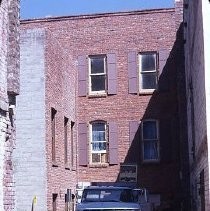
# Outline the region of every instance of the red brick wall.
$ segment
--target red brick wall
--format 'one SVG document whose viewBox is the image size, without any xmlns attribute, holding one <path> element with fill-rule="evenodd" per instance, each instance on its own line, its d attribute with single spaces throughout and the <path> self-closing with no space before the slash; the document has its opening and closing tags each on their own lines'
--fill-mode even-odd
<svg viewBox="0 0 210 211">
<path fill-rule="evenodd" d="M 120 165 L 115 165 L 102 167 L 96 166 L 77 166 L 77 179 L 74 172 L 65 170 L 64 165 L 64 150 L 62 145 L 63 135 L 63 116 L 66 115 L 71 120 L 76 121 L 76 125 L 82 122 L 89 123 L 90 121 L 100 119 L 108 122 L 113 121 L 118 124 L 118 141 L 119 163 L 128 162 L 134 159 L 138 164 L 138 185 L 147 187 L 152 193 L 161 194 L 161 201 L 169 203 L 173 203 L 178 199 L 176 195 L 180 191 L 179 170 L 179 127 L 177 127 L 179 120 L 179 116 L 177 108 L 177 81 L 176 64 L 175 60 L 177 51 L 175 13 L 175 9 L 164 9 L 162 10 L 152 10 L 136 12 L 70 17 L 51 18 L 47 19 L 22 22 L 22 28 L 45 28 L 47 32 L 46 56 L 47 60 L 46 65 L 47 70 L 46 73 L 47 84 L 46 89 L 46 105 L 47 137 L 46 141 L 47 147 L 48 171 L 48 207 L 51 207 L 52 201 L 52 193 L 61 193 L 59 208 L 63 207 L 62 203 L 64 190 L 66 187 L 75 185 L 75 180 L 80 181 L 90 181 L 113 182 L 117 181 Z M 168 68 L 166 72 L 168 82 L 170 87 L 168 92 L 160 92 L 156 91 L 150 95 L 128 94 L 128 52 L 134 50 L 138 52 L 147 51 L 159 51 L 163 49 L 171 50 L 168 62 Z M 77 58 L 81 55 L 106 54 L 112 52 L 116 53 L 117 69 L 117 94 L 103 97 L 78 97 L 77 82 L 78 63 Z M 141 121 L 143 118 L 172 119 L 173 125 L 173 135 L 170 141 L 170 145 L 173 149 L 170 162 L 161 162 L 154 164 L 144 164 L 140 161 L 141 153 L 140 139 L 138 137 L 136 142 L 130 146 L 129 137 L 129 121 Z M 57 117 L 56 150 L 58 162 L 58 167 L 52 167 L 51 157 L 50 112 L 50 107 L 54 107 L 57 111 Z"/>
<path fill-rule="evenodd" d="M 13 150 L 15 145 L 15 117 L 13 112 L 14 110 L 8 109 L 11 104 L 15 110 L 15 97 L 18 93 L 19 89 L 19 32 L 18 28 L 19 24 L 19 0 L 2 0 L 0 3 L 0 123 L 1 121 L 0 128 L 1 134 L 0 138 L 2 143 L 1 142 L 0 163 L 1 163 L 0 170 L 1 177 L 0 194 L 0 210 L 14 210 L 15 198 L 14 178 L 13 175 L 14 171 L 13 167 L 14 165 L 12 161 Z"/>
</svg>

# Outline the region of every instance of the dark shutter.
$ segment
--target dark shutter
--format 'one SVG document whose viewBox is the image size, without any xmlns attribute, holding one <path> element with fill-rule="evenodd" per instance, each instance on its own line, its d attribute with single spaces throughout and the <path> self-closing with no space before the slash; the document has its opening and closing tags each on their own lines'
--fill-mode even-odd
<svg viewBox="0 0 210 211">
<path fill-rule="evenodd" d="M 172 160 L 172 156 L 173 154 L 172 149 L 172 145 L 173 143 L 171 133 L 172 135 L 172 127 L 171 120 L 169 119 L 163 119 L 159 121 L 160 133 L 160 158 L 161 162 L 166 163 L 170 163 Z"/>
<path fill-rule="evenodd" d="M 110 122 L 109 125 L 109 163 L 112 164 L 118 164 L 118 139 L 117 124 L 113 122 Z"/>
<path fill-rule="evenodd" d="M 116 54 L 114 53 L 109 53 L 111 54 L 107 54 L 107 63 L 108 79 L 108 94 L 117 94 L 117 77 L 116 60 Z"/>
<path fill-rule="evenodd" d="M 137 93 L 137 55 L 136 51 L 132 51 L 128 53 L 128 71 L 129 85 L 128 83 L 129 87 L 129 93 L 133 93 L 133 94 Z"/>
<path fill-rule="evenodd" d="M 82 55 L 84 56 L 78 56 L 78 95 L 81 96 L 86 96 L 87 92 L 87 80 L 88 68 L 88 64 L 86 56 Z"/>
<path fill-rule="evenodd" d="M 85 123 L 79 123 L 78 128 L 78 139 L 79 147 L 78 145 L 79 153 L 79 165 L 87 165 L 88 163 L 88 159 L 87 142 L 87 124 Z"/>
<path fill-rule="evenodd" d="M 139 124 L 139 122 L 137 121 L 133 121 L 129 122 L 129 137 L 130 145 L 131 145 L 133 141 L 138 130 Z"/>
<path fill-rule="evenodd" d="M 168 76 L 169 68 L 167 68 L 168 64 L 167 66 L 167 60 L 169 56 L 169 50 L 165 49 L 159 51 L 159 71 L 158 90 L 161 91 L 168 91 L 169 89 L 169 78 Z"/>
</svg>

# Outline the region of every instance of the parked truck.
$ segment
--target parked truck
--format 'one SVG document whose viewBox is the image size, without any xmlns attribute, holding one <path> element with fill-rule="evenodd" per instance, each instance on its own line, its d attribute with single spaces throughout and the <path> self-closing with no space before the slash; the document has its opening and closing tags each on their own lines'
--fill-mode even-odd
<svg viewBox="0 0 210 211">
<path fill-rule="evenodd" d="M 127 187 L 104 186 L 103 186 L 89 186 L 83 190 L 82 199 L 81 197 L 81 202 L 77 204 L 76 209 L 76 211 L 108 211 L 112 210 L 119 211 L 127 210 L 134 211 L 152 211 L 152 207 L 150 203 L 148 202 L 148 198 L 147 193 L 145 189 L 134 189 Z"/>
</svg>

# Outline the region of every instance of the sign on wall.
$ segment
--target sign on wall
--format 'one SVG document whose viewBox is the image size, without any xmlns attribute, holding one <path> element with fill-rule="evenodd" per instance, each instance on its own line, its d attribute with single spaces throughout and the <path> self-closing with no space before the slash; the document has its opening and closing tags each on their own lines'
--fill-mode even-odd
<svg viewBox="0 0 210 211">
<path fill-rule="evenodd" d="M 137 165 L 133 164 L 121 164 L 120 167 L 120 174 L 119 178 L 120 182 L 137 182 Z"/>
</svg>

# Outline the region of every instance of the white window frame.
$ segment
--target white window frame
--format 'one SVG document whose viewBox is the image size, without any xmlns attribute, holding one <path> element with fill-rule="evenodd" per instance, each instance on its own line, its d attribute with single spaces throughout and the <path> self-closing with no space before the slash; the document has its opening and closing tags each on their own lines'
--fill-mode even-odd
<svg viewBox="0 0 210 211">
<path fill-rule="evenodd" d="M 158 75 L 157 60 L 157 52 L 141 52 L 141 54 L 140 52 L 138 56 L 139 64 L 139 92 L 142 93 L 149 93 L 153 92 L 157 89 L 158 81 Z M 150 73 L 156 73 L 156 88 L 152 89 L 143 89 L 142 86 L 143 83 L 141 82 L 143 81 L 142 76 L 144 74 L 148 74 Z M 154 70 L 146 71 L 142 71 L 141 66 L 142 68 L 142 59 L 141 59 L 143 55 L 155 55 L 155 68 Z"/>
<path fill-rule="evenodd" d="M 90 144 L 89 150 L 90 148 L 90 163 L 93 164 L 104 164 L 108 163 L 108 142 L 107 127 L 107 123 L 104 121 L 94 121 L 90 123 L 89 126 L 90 141 L 89 144 L 90 142 L 89 146 Z M 97 142 L 93 142 L 92 139 L 92 125 L 95 123 L 101 123 L 105 124 L 105 141 L 102 142 L 102 141 L 99 142 L 106 143 L 106 150 L 100 150 L 96 151 L 92 150 L 92 143 L 96 143 Z M 100 154 L 100 162 L 93 162 L 92 157 L 93 154 Z M 106 154 L 106 162 L 102 162 L 102 158 L 101 156 L 102 154 Z"/>
<path fill-rule="evenodd" d="M 146 120 L 142 120 L 141 128 L 141 132 L 142 148 L 142 161 L 145 162 L 159 162 L 160 160 L 160 145 L 159 130 L 159 121 L 156 119 L 144 119 Z M 157 159 L 145 159 L 144 152 L 144 143 L 148 141 L 152 141 L 155 139 L 144 139 L 143 128 L 144 121 L 145 122 L 149 122 L 147 121 L 152 121 L 156 123 L 156 127 L 157 139 L 157 149 L 158 155 Z"/>
<path fill-rule="evenodd" d="M 90 58 L 88 60 L 89 68 L 89 94 L 91 95 L 106 94 L 107 92 L 107 66 L 106 62 L 107 64 L 107 59 L 106 55 L 92 55 L 88 57 Z M 92 91 L 92 83 L 91 76 L 102 76 L 104 75 L 105 77 L 105 88 L 104 90 L 96 91 Z M 96 73 L 92 74 L 91 71 L 91 59 L 94 58 L 102 58 L 104 61 L 104 72 L 102 73 Z"/>
</svg>

